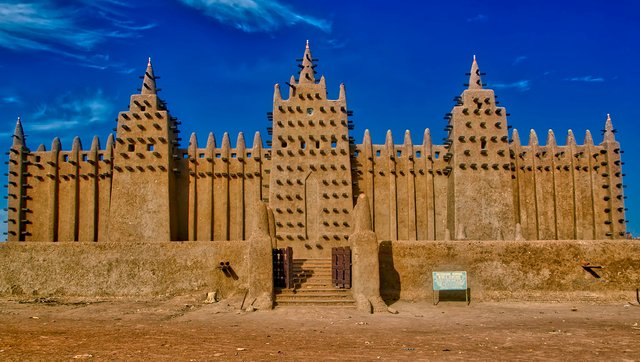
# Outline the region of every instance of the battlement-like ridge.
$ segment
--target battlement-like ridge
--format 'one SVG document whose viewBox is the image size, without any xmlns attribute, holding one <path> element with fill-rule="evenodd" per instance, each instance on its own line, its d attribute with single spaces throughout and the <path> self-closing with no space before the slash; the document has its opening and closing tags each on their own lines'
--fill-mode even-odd
<svg viewBox="0 0 640 362">
<path fill-rule="evenodd" d="M 42 145 L 32 152 L 25 143 L 22 120 L 17 121 L 9 154 L 8 213 L 8 240 L 14 241 L 119 241 L 241 240 L 248 238 L 250 208 L 259 201 L 267 202 L 272 216 L 270 230 L 277 246 L 294 246 L 299 257 L 319 257 L 332 247 L 346 245 L 353 228 L 352 211 L 358 195 L 367 194 L 373 227 L 379 240 L 613 239 L 626 237 L 626 227 L 620 150 L 610 116 L 606 119 L 603 141 L 596 145 L 588 130 L 581 145 L 570 130 L 565 145 L 559 145 L 553 132 L 549 130 L 544 146 L 532 130 L 525 145 L 515 129 L 510 136 L 506 108 L 499 106 L 493 90 L 485 88 L 475 56 L 471 66 L 468 84 L 445 117 L 447 136 L 443 144 L 433 144 L 428 127 L 416 144 L 407 130 L 402 144 L 394 144 L 390 130 L 383 144 L 373 144 L 368 129 L 359 144 L 350 136 L 352 111 L 348 108 L 345 86 L 341 83 L 338 99 L 327 99 L 325 76 L 317 77 L 316 62 L 307 43 L 298 74 L 287 82 L 288 98 L 282 98 L 279 84 L 275 84 L 267 143 L 257 131 L 249 147 L 243 133 L 238 134 L 233 145 L 227 132 L 218 142 L 212 133 L 201 144 L 193 133 L 186 148 L 180 148 L 180 124 L 158 96 L 155 73 L 149 59 L 139 94 L 133 94 L 127 110 L 119 113 L 115 137 L 110 135 L 102 148 L 96 136 L 87 150 L 76 137 L 70 150 L 64 150 L 56 137 L 49 151 Z"/>
</svg>

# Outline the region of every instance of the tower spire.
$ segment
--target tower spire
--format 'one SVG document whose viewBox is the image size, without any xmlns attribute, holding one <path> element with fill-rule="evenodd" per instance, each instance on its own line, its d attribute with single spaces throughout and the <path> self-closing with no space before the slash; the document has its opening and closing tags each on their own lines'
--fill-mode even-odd
<svg viewBox="0 0 640 362">
<path fill-rule="evenodd" d="M 470 73 L 469 74 L 470 78 L 469 79 L 468 89 L 482 89 L 482 85 L 481 74 L 476 60 L 476 56 L 474 54 Z"/>
<path fill-rule="evenodd" d="M 298 83 L 315 83 L 315 69 L 314 71 L 315 65 L 313 64 L 313 60 L 309 45 L 309 41 L 307 40 L 306 46 L 302 60 L 300 75 Z"/>
<path fill-rule="evenodd" d="M 150 56 L 149 56 L 147 67 L 143 78 L 143 82 L 141 90 L 141 94 L 156 94 L 156 81 L 155 83 L 156 78 L 154 74 Z"/>
<path fill-rule="evenodd" d="M 20 146 L 24 147 L 25 145 L 24 134 L 20 116 L 19 118 L 18 116 L 13 136 L 13 147 L 20 147 Z"/>
<path fill-rule="evenodd" d="M 604 141 L 615 141 L 615 137 L 614 135 L 615 131 L 613 127 L 612 122 L 610 115 L 611 114 L 607 114 L 607 118 L 605 123 L 604 136 Z"/>
</svg>

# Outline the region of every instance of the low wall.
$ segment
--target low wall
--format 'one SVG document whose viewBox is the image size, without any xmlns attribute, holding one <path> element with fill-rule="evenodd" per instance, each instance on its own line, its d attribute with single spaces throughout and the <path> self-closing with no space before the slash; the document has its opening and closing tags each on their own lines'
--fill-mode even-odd
<svg viewBox="0 0 640 362">
<path fill-rule="evenodd" d="M 432 296 L 432 271 L 467 270 L 472 300 L 582 300 L 623 301 L 635 299 L 635 289 L 640 287 L 640 240 L 620 240 L 615 241 L 384 241 L 380 243 L 381 292 L 386 300 L 430 300 Z M 210 242 L 128 243 L 89 243 L 67 242 L 53 243 L 19 242 L 0 243 L 0 296 L 53 296 L 154 298 L 197 292 L 217 291 L 224 297 L 245 288 L 248 280 L 247 241 L 215 241 Z M 216 267 L 220 261 L 229 261 L 235 276 L 227 277 Z M 582 261 L 604 268 L 592 270 L 596 276 L 581 268 Z"/>
<path fill-rule="evenodd" d="M 626 301 L 635 300 L 635 290 L 640 287 L 640 240 L 572 241 L 384 241 L 380 243 L 381 292 L 386 300 L 404 299 L 409 300 L 431 299 L 433 295 L 432 286 L 432 271 L 448 271 L 465 270 L 468 274 L 468 285 L 471 290 L 471 298 L 477 300 L 598 300 L 607 301 L 622 300 Z M 581 266 L 584 261 L 603 268 L 593 268 L 593 275 Z"/>
<path fill-rule="evenodd" d="M 246 253 L 247 241 L 215 241 L 208 242 L 127 243 L 37 242 L 14 242 L 0 243 L 0 296 L 136 297 L 160 297 L 197 292 L 218 291 L 223 297 L 245 287 L 248 279 Z M 217 268 L 220 261 L 229 261 L 233 272 L 229 277 Z"/>
</svg>

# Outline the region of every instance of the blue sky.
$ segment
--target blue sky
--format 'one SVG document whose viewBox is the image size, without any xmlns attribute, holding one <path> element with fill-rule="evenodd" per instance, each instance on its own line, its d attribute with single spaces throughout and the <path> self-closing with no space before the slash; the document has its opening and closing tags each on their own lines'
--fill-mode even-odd
<svg viewBox="0 0 640 362">
<path fill-rule="evenodd" d="M 148 58 L 152 57 L 161 93 L 173 114 L 182 120 L 183 146 L 194 131 L 203 145 L 210 130 L 219 141 L 226 130 L 234 141 L 240 130 L 251 139 L 254 131 L 261 131 L 266 140 L 267 112 L 271 110 L 274 83 L 284 84 L 297 70 L 295 59 L 302 57 L 305 41 L 309 38 L 314 56 L 320 59 L 318 71 L 326 76 L 330 97 L 337 97 L 339 83 L 346 83 L 348 107 L 354 110 L 356 127 L 352 134 L 359 143 L 365 128 L 370 128 L 374 142 L 383 143 L 386 130 L 391 128 L 396 142 L 401 143 L 405 129 L 412 131 L 414 144 L 420 144 L 424 128 L 431 128 L 435 141 L 445 136 L 443 115 L 452 109 L 452 98 L 462 91 L 474 53 L 477 57 L 489 88 L 493 88 L 510 114 L 509 122 L 525 136 L 532 127 L 544 141 L 548 129 L 553 129 L 560 144 L 565 144 L 567 129 L 573 129 L 580 143 L 589 128 L 599 144 L 606 114 L 610 112 L 624 151 L 629 228 L 636 236 L 640 231 L 640 175 L 638 164 L 640 143 L 631 138 L 640 133 L 637 88 L 640 78 L 638 69 L 640 26 L 636 18 L 640 5 L 637 1 L 583 1 L 577 2 L 535 1 L 401 1 L 355 0 L 351 1 L 235 0 L 162 0 L 152 1 L 97 0 L 0 2 L 0 147 L 8 150 L 17 115 L 22 117 L 29 148 L 35 149 L 42 142 L 49 150 L 53 136 L 61 136 L 63 148 L 70 148 L 73 136 L 78 135 L 87 148 L 94 134 L 99 136 L 103 146 L 119 111 L 126 109 L 130 94 L 136 92 Z"/>
</svg>

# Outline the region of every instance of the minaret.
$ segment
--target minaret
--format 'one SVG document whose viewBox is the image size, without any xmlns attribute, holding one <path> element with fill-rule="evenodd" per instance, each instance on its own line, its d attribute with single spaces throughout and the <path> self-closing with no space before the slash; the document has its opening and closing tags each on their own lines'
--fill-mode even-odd
<svg viewBox="0 0 640 362">
<path fill-rule="evenodd" d="M 622 238 L 626 237 L 626 225 L 627 221 L 625 216 L 626 212 L 624 204 L 623 179 L 620 143 L 615 138 L 615 132 L 610 115 L 608 114 L 605 122 L 604 137 L 602 144 L 606 161 L 600 164 L 606 169 L 603 176 L 608 175 L 605 182 L 609 185 L 610 194 L 608 198 L 607 205 L 609 221 L 606 236 L 608 238 Z"/>
<path fill-rule="evenodd" d="M 269 203 L 274 212 L 278 246 L 293 246 L 295 255 L 322 256 L 330 252 L 331 245 L 346 245 L 351 228 L 349 215 L 353 207 L 353 196 L 350 166 L 350 143 L 348 131 L 348 115 L 344 86 L 340 85 L 339 100 L 328 100 L 324 76 L 317 81 L 314 61 L 308 42 L 299 66 L 300 70 L 298 79 L 292 76 L 289 85 L 289 99 L 283 99 L 278 84 L 274 90 L 272 159 Z"/>
<path fill-rule="evenodd" d="M 493 90 L 485 89 L 481 78 L 482 74 L 474 55 L 470 71 L 468 88 L 463 91 L 457 104 L 447 116 L 449 123 L 447 127 L 449 134 L 448 140 L 449 152 L 445 157 L 449 159 L 450 170 L 449 181 L 449 194 L 448 229 L 453 231 L 464 227 L 466 238 L 472 240 L 495 240 L 503 237 L 507 239 L 513 238 L 515 227 L 515 218 L 513 202 L 513 191 L 507 122 L 505 109 L 497 106 Z"/>
<path fill-rule="evenodd" d="M 9 171 L 8 175 L 7 216 L 7 241 L 25 241 L 24 218 L 23 212 L 24 206 L 24 190 L 25 176 L 24 178 L 26 156 L 29 151 L 26 146 L 25 137 L 20 117 L 18 117 L 14 131 L 12 146 L 9 153 Z"/>
<path fill-rule="evenodd" d="M 174 166 L 174 159 L 179 157 L 177 150 L 179 140 L 176 120 L 169 114 L 164 102 L 157 96 L 156 80 L 150 58 L 149 59 L 139 94 L 132 95 L 128 111 L 119 113 L 113 160 L 113 175 L 108 235 L 110 241 L 118 242 L 153 241 L 167 241 L 176 239 L 176 224 L 174 194 L 175 172 L 179 171 Z"/>
</svg>

